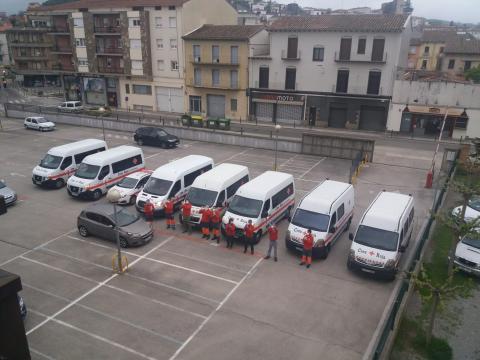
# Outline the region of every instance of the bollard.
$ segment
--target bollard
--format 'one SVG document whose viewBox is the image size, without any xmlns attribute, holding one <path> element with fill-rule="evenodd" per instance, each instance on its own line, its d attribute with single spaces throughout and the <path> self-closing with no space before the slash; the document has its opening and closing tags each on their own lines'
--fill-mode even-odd
<svg viewBox="0 0 480 360">
<path fill-rule="evenodd" d="M 240 135 L 243 136 L 243 127 L 241 127 L 240 130 Z"/>
<path fill-rule="evenodd" d="M 433 184 L 433 171 L 430 169 L 427 173 L 426 183 L 425 184 L 425 188 L 429 188 L 428 189 L 432 188 Z"/>
</svg>

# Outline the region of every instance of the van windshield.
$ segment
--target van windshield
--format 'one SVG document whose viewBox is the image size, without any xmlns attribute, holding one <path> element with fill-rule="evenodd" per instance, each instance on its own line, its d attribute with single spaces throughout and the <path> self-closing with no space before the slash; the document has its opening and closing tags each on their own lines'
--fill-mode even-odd
<svg viewBox="0 0 480 360">
<path fill-rule="evenodd" d="M 471 198 L 473 199 L 468 200 L 470 201 L 469 202 L 468 206 L 477 211 L 480 211 L 480 197 L 476 196 L 475 196 Z"/>
<path fill-rule="evenodd" d="M 75 174 L 76 177 L 86 179 L 95 179 L 97 176 L 100 169 L 100 166 L 90 165 L 85 163 L 81 163 Z"/>
<path fill-rule="evenodd" d="M 63 157 L 46 154 L 46 156 L 41 160 L 40 165 L 41 167 L 49 169 L 57 169 L 60 165 L 63 158 Z"/>
<path fill-rule="evenodd" d="M 398 233 L 370 227 L 362 225 L 360 225 L 357 231 L 354 241 L 359 244 L 363 245 L 377 249 L 388 251 L 396 251 L 398 243 Z"/>
<path fill-rule="evenodd" d="M 475 248 L 480 249 L 480 238 L 466 237 L 462 240 L 462 244 L 463 243 L 470 246 Z"/>
<path fill-rule="evenodd" d="M 251 199 L 237 195 L 235 195 L 232 200 L 229 206 L 228 211 L 241 216 L 253 218 L 258 218 L 259 215 L 262 208 L 263 203 L 261 200 L 257 200 Z"/>
<path fill-rule="evenodd" d="M 167 194 L 172 185 L 172 181 L 151 177 L 148 181 L 144 188 L 144 192 L 154 195 L 163 196 Z"/>
<path fill-rule="evenodd" d="M 191 187 L 189 191 L 186 199 L 194 206 L 202 207 L 205 206 L 211 207 L 215 205 L 214 204 L 218 194 L 217 192 L 209 190 Z"/>
<path fill-rule="evenodd" d="M 127 226 L 139 220 L 139 218 L 138 214 L 129 212 L 125 209 L 121 209 L 121 210 L 117 212 L 116 217 L 117 215 L 117 222 L 119 227 Z M 110 217 L 114 218 L 113 213 Z"/>
<path fill-rule="evenodd" d="M 328 215 L 313 212 L 298 208 L 297 209 L 291 222 L 291 223 L 295 225 L 306 229 L 310 229 L 321 232 L 327 232 L 330 218 Z"/>
</svg>

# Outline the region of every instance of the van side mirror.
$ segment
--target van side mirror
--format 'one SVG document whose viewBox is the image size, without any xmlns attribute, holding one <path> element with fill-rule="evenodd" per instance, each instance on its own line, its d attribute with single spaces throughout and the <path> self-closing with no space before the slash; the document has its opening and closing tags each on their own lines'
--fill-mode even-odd
<svg viewBox="0 0 480 360">
<path fill-rule="evenodd" d="M 334 234 L 336 231 L 335 226 L 331 226 L 329 230 L 329 234 L 330 233 Z"/>
<path fill-rule="evenodd" d="M 263 211 L 261 217 L 263 218 L 267 218 L 268 216 L 268 212 L 267 211 Z"/>
<path fill-rule="evenodd" d="M 400 253 L 404 253 L 406 250 L 406 246 L 404 245 L 400 245 L 399 250 Z"/>
<path fill-rule="evenodd" d="M 349 240 L 353 241 L 354 237 L 353 233 L 349 233 Z"/>
</svg>

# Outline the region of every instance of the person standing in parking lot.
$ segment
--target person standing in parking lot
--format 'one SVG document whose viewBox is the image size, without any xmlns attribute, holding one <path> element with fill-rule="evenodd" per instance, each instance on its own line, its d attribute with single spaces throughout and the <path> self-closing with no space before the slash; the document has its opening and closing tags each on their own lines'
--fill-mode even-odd
<svg viewBox="0 0 480 360">
<path fill-rule="evenodd" d="M 218 208 L 212 211 L 212 215 L 210 220 L 211 222 L 211 226 L 213 234 L 213 236 L 212 240 L 217 240 L 217 245 L 220 241 L 220 235 L 221 215 L 221 210 L 222 209 Z"/>
<path fill-rule="evenodd" d="M 278 261 L 277 254 L 277 249 L 278 231 L 277 227 L 273 224 L 268 225 L 269 241 L 269 246 L 267 254 L 264 258 L 265 259 L 269 259 L 271 256 L 271 252 L 273 247 L 274 253 L 274 261 L 276 262 Z"/>
<path fill-rule="evenodd" d="M 301 265 L 307 264 L 305 267 L 310 268 L 312 261 L 312 253 L 314 238 L 311 229 L 308 229 L 306 234 L 304 235 L 303 240 L 303 251 L 301 261 L 299 265 L 303 266 Z"/>
<path fill-rule="evenodd" d="M 191 225 L 190 221 L 192 205 L 191 204 L 188 200 L 185 200 L 182 205 L 181 207 L 182 213 L 182 222 L 184 231 L 182 232 L 185 233 L 188 231 L 189 235 L 190 234 L 192 233 L 191 229 Z"/>
<path fill-rule="evenodd" d="M 150 224 L 151 228 L 153 225 L 154 206 L 151 202 L 149 198 L 145 203 L 144 206 L 144 213 L 146 221 Z"/>
<path fill-rule="evenodd" d="M 174 203 L 172 197 L 165 202 L 164 208 L 167 225 L 167 229 L 170 229 L 175 230 L 174 208 Z"/>
<path fill-rule="evenodd" d="M 201 219 L 200 224 L 201 222 L 202 235 L 203 233 L 202 238 L 210 239 L 210 221 L 212 213 L 211 209 L 207 207 L 203 207 L 199 212 L 201 215 Z"/>
<path fill-rule="evenodd" d="M 227 244 L 227 248 L 233 248 L 234 238 L 236 230 L 236 228 L 233 222 L 233 218 L 230 218 L 228 224 L 226 224 L 225 229 L 226 238 Z"/>
<path fill-rule="evenodd" d="M 244 253 L 246 253 L 249 246 L 250 246 L 252 256 L 254 253 L 254 239 L 255 235 L 254 230 L 255 230 L 251 220 L 248 220 L 248 224 L 245 226 L 244 231 Z"/>
</svg>

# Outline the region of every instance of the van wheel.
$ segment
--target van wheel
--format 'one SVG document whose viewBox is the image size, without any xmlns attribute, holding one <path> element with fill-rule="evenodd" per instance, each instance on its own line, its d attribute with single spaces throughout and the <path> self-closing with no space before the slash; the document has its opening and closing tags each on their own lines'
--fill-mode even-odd
<svg viewBox="0 0 480 360">
<path fill-rule="evenodd" d="M 143 145 L 143 140 L 140 138 L 138 138 L 137 143 L 140 147 L 141 146 Z"/>
<path fill-rule="evenodd" d="M 347 266 L 348 270 L 349 270 L 353 271 L 353 267 L 351 262 L 349 258 L 347 261 Z"/>
<path fill-rule="evenodd" d="M 133 194 L 130 198 L 129 204 L 132 205 L 134 205 L 136 202 L 136 196 L 134 195 Z"/>
<path fill-rule="evenodd" d="M 93 196 L 93 200 L 99 200 L 101 198 L 102 194 L 103 193 L 99 190 L 95 190 L 92 195 Z"/>
<path fill-rule="evenodd" d="M 286 210 L 284 218 L 288 220 L 289 219 L 291 218 L 291 214 L 292 208 L 290 205 L 290 208 L 289 206 L 287 210 Z"/>
<path fill-rule="evenodd" d="M 82 225 L 78 227 L 79 234 L 83 237 L 87 237 L 89 234 L 87 228 L 84 226 Z"/>
<path fill-rule="evenodd" d="M 59 189 L 63 187 L 65 184 L 63 179 L 57 179 L 55 182 L 55 188 Z"/>
<path fill-rule="evenodd" d="M 263 231 L 261 230 L 259 230 L 255 236 L 255 244 L 258 244 L 260 241 L 263 234 Z"/>
<path fill-rule="evenodd" d="M 348 231 L 351 225 L 352 219 L 351 217 L 348 221 L 346 226 L 344 232 Z"/>
<path fill-rule="evenodd" d="M 161 146 L 162 149 L 166 149 L 167 148 L 167 144 L 164 142 L 162 142 L 160 146 Z"/>
<path fill-rule="evenodd" d="M 323 251 L 320 256 L 320 258 L 324 260 L 327 259 L 328 255 L 330 251 L 330 244 L 329 244 L 325 246 Z"/>
<path fill-rule="evenodd" d="M 120 238 L 120 247 L 123 248 L 127 248 L 128 244 L 127 240 L 124 238 Z"/>
</svg>

